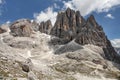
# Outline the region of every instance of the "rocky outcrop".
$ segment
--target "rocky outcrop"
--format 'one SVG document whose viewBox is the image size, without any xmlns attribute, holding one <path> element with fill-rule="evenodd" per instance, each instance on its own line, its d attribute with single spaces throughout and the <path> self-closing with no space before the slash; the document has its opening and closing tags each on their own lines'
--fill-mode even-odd
<svg viewBox="0 0 120 80">
<path fill-rule="evenodd" d="M 25 37 L 29 37 L 33 32 L 31 21 L 26 19 L 21 19 L 16 21 L 10 26 L 11 34 L 14 36 L 18 36 Z"/>
<path fill-rule="evenodd" d="M 83 45 L 87 44 L 91 44 L 99 46 L 106 46 L 106 36 L 101 26 L 98 25 L 93 15 L 92 15 L 87 19 L 86 24 L 81 27 L 79 28 L 81 28 L 78 33 L 76 38 L 76 42 Z"/>
<path fill-rule="evenodd" d="M 17 36 L 28 37 L 32 34 L 33 34 L 34 30 L 35 32 L 38 31 L 39 31 L 43 33 L 49 34 L 52 27 L 51 21 L 49 20 L 45 22 L 41 22 L 40 24 L 33 20 L 29 21 L 31 20 L 25 19 L 21 19 L 16 21 L 10 26 L 11 33 L 13 36 Z"/>
<path fill-rule="evenodd" d="M 41 22 L 39 27 L 39 31 L 43 33 L 49 34 L 52 27 L 51 21 L 49 20 L 45 22 Z"/>
<path fill-rule="evenodd" d="M 65 43 L 72 41 L 74 38 L 75 42 L 76 42 L 82 45 L 90 44 L 98 46 L 103 48 L 105 56 L 105 58 L 106 58 L 113 61 L 120 62 L 120 57 L 115 51 L 110 42 L 106 36 L 104 32 L 102 27 L 97 23 L 93 15 L 92 15 L 86 20 L 81 16 L 79 11 L 74 12 L 76 11 L 70 9 L 69 7 L 65 12 L 59 12 L 57 16 L 57 20 L 53 28 L 52 29 L 50 34 L 60 38 L 60 40 L 68 41 L 66 42 Z M 53 42 L 55 41 L 53 40 L 52 40 Z M 61 42 L 63 43 L 65 42 Z"/>
</svg>

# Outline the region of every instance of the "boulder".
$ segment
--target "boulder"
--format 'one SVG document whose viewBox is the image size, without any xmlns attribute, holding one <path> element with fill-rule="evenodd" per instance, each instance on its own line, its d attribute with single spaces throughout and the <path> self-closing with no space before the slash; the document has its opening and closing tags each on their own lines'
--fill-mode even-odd
<svg viewBox="0 0 120 80">
<path fill-rule="evenodd" d="M 25 64 L 22 64 L 21 66 L 23 71 L 27 72 L 31 71 L 29 69 L 29 66 Z"/>
</svg>

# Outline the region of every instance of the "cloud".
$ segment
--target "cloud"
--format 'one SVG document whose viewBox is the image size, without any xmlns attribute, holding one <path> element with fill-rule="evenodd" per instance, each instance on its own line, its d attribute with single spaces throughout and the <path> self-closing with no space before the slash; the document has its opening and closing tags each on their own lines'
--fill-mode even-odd
<svg viewBox="0 0 120 80">
<path fill-rule="evenodd" d="M 53 11 L 53 7 L 48 7 L 48 8 L 43 11 L 42 11 L 39 13 L 34 13 L 34 17 L 36 21 L 40 23 L 40 22 L 49 20 L 50 19 L 52 23 L 52 26 L 54 24 L 56 20 L 57 12 Z"/>
<path fill-rule="evenodd" d="M 6 21 L 6 24 L 10 24 L 12 22 L 10 21 Z"/>
<path fill-rule="evenodd" d="M 72 0 L 70 1 L 63 1 L 64 5 L 64 8 L 70 7 L 70 8 L 81 11 L 81 13 L 84 17 L 85 16 L 89 14 L 94 11 L 99 13 L 102 12 L 107 12 L 114 7 L 119 6 L 120 4 L 120 0 Z"/>
<path fill-rule="evenodd" d="M 59 7 L 55 2 L 53 5 L 53 8 L 60 9 L 60 5 Z"/>
<path fill-rule="evenodd" d="M 67 1 L 69 2 L 63 1 L 64 5 L 63 9 L 64 8 L 68 8 L 68 7 L 72 9 L 74 9 L 74 7 L 72 3 L 72 1 Z"/>
<path fill-rule="evenodd" d="M 111 15 L 113 14 L 107 14 L 105 17 L 112 19 L 116 18 L 113 16 Z"/>
<path fill-rule="evenodd" d="M 2 0 L 0 0 L 0 17 L 2 14 L 2 8 L 1 10 L 2 6 Z"/>
<path fill-rule="evenodd" d="M 3 2 L 3 0 L 0 0 L 0 4 L 4 3 Z"/>
<path fill-rule="evenodd" d="M 120 47 L 120 39 L 115 39 L 111 40 L 112 45 L 115 47 Z"/>
</svg>

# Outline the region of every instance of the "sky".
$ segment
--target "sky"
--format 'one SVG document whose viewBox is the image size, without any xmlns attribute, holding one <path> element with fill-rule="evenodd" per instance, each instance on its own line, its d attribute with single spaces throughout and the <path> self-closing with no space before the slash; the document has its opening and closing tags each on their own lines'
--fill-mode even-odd
<svg viewBox="0 0 120 80">
<path fill-rule="evenodd" d="M 111 41 L 114 46 L 116 47 L 120 47 L 120 0 L 0 0 L 0 24 L 14 22 L 16 20 L 23 18 L 31 19 L 32 20 L 36 20 L 38 22 L 45 21 L 49 19 L 53 22 L 51 23 L 54 24 L 56 20 L 57 12 L 59 11 L 63 11 L 67 9 L 68 7 L 75 10 L 79 10 L 82 16 L 86 18 L 90 15 L 92 14 L 94 15 L 96 20 L 103 28 L 107 36 Z"/>
</svg>

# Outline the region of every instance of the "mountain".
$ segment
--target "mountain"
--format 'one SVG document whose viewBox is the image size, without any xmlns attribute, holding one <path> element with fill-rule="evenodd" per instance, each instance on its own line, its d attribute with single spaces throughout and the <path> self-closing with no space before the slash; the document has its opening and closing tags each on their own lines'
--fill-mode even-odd
<svg viewBox="0 0 120 80">
<path fill-rule="evenodd" d="M 57 18 L 55 23 L 52 27 L 51 21 L 49 20 L 45 22 L 37 23 L 36 21 L 27 19 L 20 19 L 8 25 L 6 24 L 0 28 L 0 78 L 3 79 L 24 80 L 89 80 L 118 80 L 120 77 L 120 57 L 116 52 L 112 46 L 109 40 L 105 34 L 102 27 L 98 24 L 93 15 L 92 15 L 86 20 L 81 16 L 79 11 L 75 11 L 69 8 L 66 11 L 58 12 Z"/>
<path fill-rule="evenodd" d="M 67 43 L 73 40 L 74 39 L 76 40 L 74 41 L 82 45 L 88 44 L 92 44 L 103 48 L 105 57 L 110 60 L 118 62 L 120 62 L 120 59 L 112 46 L 110 42 L 106 36 L 104 32 L 102 27 L 97 23 L 93 15 L 91 15 L 85 22 L 85 19 L 81 16 L 79 11 L 74 12 L 76 11 L 70 9 L 69 7 L 65 12 L 62 12 L 58 13 L 57 20 L 54 26 L 51 31 L 51 35 L 53 35 L 60 38 L 61 39 L 66 41 L 63 43 Z"/>
</svg>

